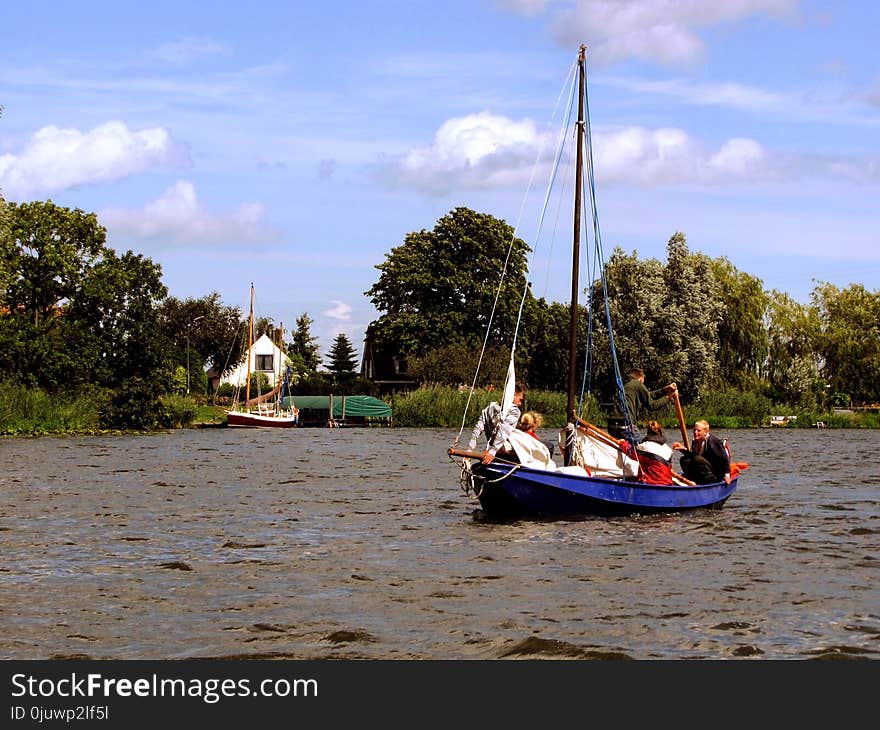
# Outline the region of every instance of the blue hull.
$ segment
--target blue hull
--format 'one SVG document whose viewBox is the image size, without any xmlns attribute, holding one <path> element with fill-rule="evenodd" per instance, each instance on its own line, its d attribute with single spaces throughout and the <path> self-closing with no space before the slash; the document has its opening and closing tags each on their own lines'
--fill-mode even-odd
<svg viewBox="0 0 880 730">
<path fill-rule="evenodd" d="M 736 489 L 738 480 L 695 486 L 665 486 L 596 477 L 586 477 L 493 463 L 486 466 L 474 466 L 475 475 L 487 477 L 479 497 L 483 512 L 490 516 L 514 516 L 519 515 L 552 516 L 597 515 L 601 516 L 681 511 L 709 507 L 720 507 Z"/>
</svg>

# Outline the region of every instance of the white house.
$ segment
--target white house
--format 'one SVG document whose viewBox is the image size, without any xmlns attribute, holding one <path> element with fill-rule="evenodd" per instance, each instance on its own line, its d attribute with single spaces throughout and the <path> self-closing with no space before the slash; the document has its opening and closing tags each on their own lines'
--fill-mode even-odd
<svg viewBox="0 0 880 730">
<path fill-rule="evenodd" d="M 270 385 L 274 387 L 276 381 L 284 376 L 284 370 L 289 360 L 286 354 L 272 342 L 270 338 L 264 334 L 254 342 L 249 352 L 250 364 L 250 371 L 264 373 L 267 377 Z M 237 387 L 244 387 L 247 377 L 248 368 L 247 359 L 243 359 L 241 363 L 228 374 L 221 379 L 221 383 L 229 383 Z"/>
</svg>

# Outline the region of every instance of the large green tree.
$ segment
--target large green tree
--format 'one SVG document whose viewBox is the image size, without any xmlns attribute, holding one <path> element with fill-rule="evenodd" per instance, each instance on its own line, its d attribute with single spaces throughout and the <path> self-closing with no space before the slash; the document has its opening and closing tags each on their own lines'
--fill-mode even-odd
<svg viewBox="0 0 880 730">
<path fill-rule="evenodd" d="M 23 314 L 38 328 L 53 320 L 64 302 L 74 297 L 86 273 L 100 257 L 106 241 L 106 232 L 93 213 L 57 206 L 52 201 L 8 204 L 8 232 L 4 253 L 9 272 L 6 290 L 6 301 L 12 311 Z"/>
<path fill-rule="evenodd" d="M 6 205 L 0 245 L 3 279 L 2 304 L 7 315 L 0 318 L 0 375 L 28 384 L 41 386 L 53 391 L 63 386 L 76 386 L 91 379 L 87 339 L 91 332 L 83 332 L 65 314 L 81 290 L 86 276 L 99 259 L 104 249 L 106 234 L 93 214 L 58 206 L 50 201 Z M 90 323 L 90 329 L 101 323 Z"/>
<path fill-rule="evenodd" d="M 380 273 L 379 279 L 366 293 L 381 316 L 369 326 L 367 334 L 379 347 L 396 354 L 418 356 L 456 342 L 472 344 L 476 357 L 485 338 L 490 345 L 511 344 L 520 301 L 524 291 L 528 248 L 508 224 L 490 215 L 459 207 L 438 220 L 432 231 L 424 230 L 407 234 L 403 244 L 392 249 L 384 262 L 376 267 Z M 487 331 L 494 310 L 491 329 Z"/>
<path fill-rule="evenodd" d="M 89 270 L 77 295 L 72 299 L 65 315 L 81 335 L 90 355 L 88 360 L 93 368 L 93 380 L 97 376 L 102 384 L 117 388 L 130 378 L 139 378 L 158 394 L 168 391 L 174 361 L 172 344 L 163 333 L 160 324 L 160 304 L 168 292 L 161 280 L 161 269 L 158 264 L 140 254 L 128 251 L 120 256 L 111 249 L 105 249 L 100 260 Z"/>
<path fill-rule="evenodd" d="M 161 281 L 161 268 L 149 259 L 130 251 L 120 255 L 105 245 L 106 233 L 93 214 L 61 207 L 49 201 L 7 206 L 8 232 L 2 239 L 2 257 L 8 268 L 3 290 L 4 317 L 0 317 L 0 375 L 55 391 L 93 385 L 122 389 L 137 381 L 142 395 L 137 402 L 165 393 L 170 383 L 171 347 L 161 332 L 157 305 L 168 293 Z M 123 426 L 134 411 L 122 402 L 112 425 Z"/>
<path fill-rule="evenodd" d="M 213 292 L 207 296 L 182 300 L 169 296 L 160 305 L 160 325 L 162 333 L 175 345 L 177 363 L 185 366 L 187 358 L 186 353 L 188 348 L 191 374 L 204 363 L 213 367 L 221 376 L 233 368 L 242 349 L 240 340 L 242 313 L 239 307 L 223 305 L 218 292 Z"/>
</svg>

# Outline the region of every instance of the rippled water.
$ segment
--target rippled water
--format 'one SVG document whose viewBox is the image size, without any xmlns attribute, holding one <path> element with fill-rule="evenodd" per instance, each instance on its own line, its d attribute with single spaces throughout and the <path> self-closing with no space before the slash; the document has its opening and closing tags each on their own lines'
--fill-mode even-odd
<svg viewBox="0 0 880 730">
<path fill-rule="evenodd" d="M 660 516 L 569 521 L 487 522 L 458 486 L 456 466 L 444 455 L 455 433 L 436 429 L 309 429 L 274 431 L 203 429 L 144 436 L 0 439 L 2 506 L 0 510 L 0 657 L 7 659 L 83 658 L 148 659 L 220 657 L 337 658 L 788 658 L 880 656 L 880 595 L 878 591 L 878 516 L 880 431 L 753 430 L 729 432 L 735 459 L 751 462 L 736 492 L 722 510 Z"/>
</svg>

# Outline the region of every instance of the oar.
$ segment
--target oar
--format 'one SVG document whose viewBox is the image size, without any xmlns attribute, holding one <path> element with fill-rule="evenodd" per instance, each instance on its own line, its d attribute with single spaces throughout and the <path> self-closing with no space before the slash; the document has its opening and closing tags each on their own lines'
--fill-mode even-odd
<svg viewBox="0 0 880 730">
<path fill-rule="evenodd" d="M 683 444 L 688 451 L 690 447 L 686 424 L 677 389 L 676 389 L 673 394 L 674 405 L 681 432 L 683 439 Z"/>
<path fill-rule="evenodd" d="M 459 449 L 451 446 L 446 452 L 451 456 L 455 456 L 473 459 L 480 460 L 484 457 L 484 453 L 474 451 Z M 503 458 L 496 455 L 493 460 L 493 463 L 497 462 L 502 464 L 509 465 L 519 466 L 519 464 Z"/>
<path fill-rule="evenodd" d="M 594 436 L 601 441 L 620 450 L 619 441 L 610 434 L 593 424 L 578 418 L 577 420 L 577 424 L 581 429 Z"/>
<path fill-rule="evenodd" d="M 484 453 L 474 451 L 458 449 L 451 446 L 448 450 L 448 454 L 452 456 L 456 456 L 477 459 L 482 459 Z"/>
</svg>

